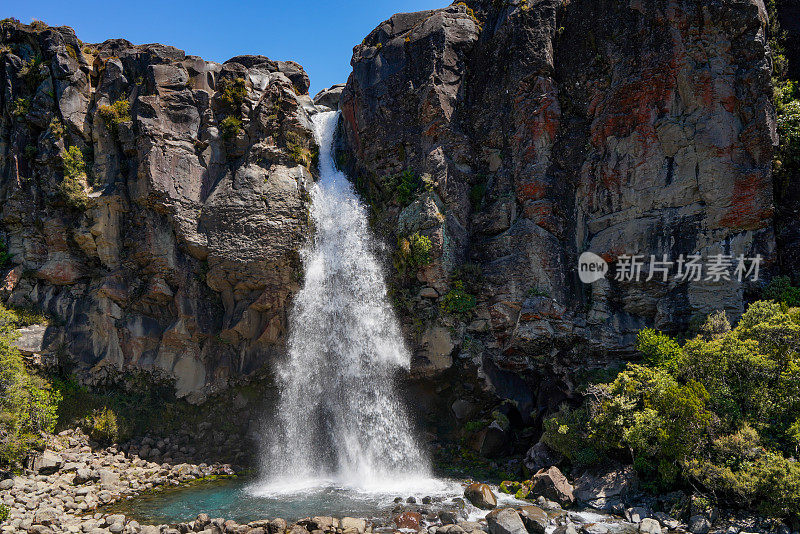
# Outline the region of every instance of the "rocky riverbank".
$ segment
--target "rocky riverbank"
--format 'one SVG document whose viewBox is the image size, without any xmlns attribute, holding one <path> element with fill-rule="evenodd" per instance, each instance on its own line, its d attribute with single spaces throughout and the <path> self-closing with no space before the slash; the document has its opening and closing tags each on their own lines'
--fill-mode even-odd
<svg viewBox="0 0 800 534">
<path fill-rule="evenodd" d="M 226 464 L 157 463 L 146 460 L 135 454 L 127 454 L 116 447 L 92 448 L 89 439 L 79 430 L 67 430 L 50 439 L 46 450 L 32 459 L 25 474 L 0 480 L 0 503 L 9 508 L 8 519 L 0 525 L 0 532 L 7 534 L 25 532 L 40 534 L 61 533 L 134 533 L 143 531 L 135 521 L 125 522 L 125 516 L 103 513 L 103 507 L 121 500 L 131 498 L 159 487 L 175 486 L 202 478 L 234 474 L 232 467 Z"/>
<path fill-rule="evenodd" d="M 623 472 L 613 476 L 583 476 L 572 483 L 555 467 L 540 470 L 530 481 L 523 483 L 504 482 L 499 489 L 480 483 L 466 485 L 463 499 L 420 496 L 397 497 L 393 507 L 377 517 L 364 518 L 319 516 L 288 522 L 283 518 L 262 519 L 243 524 L 224 518 L 212 518 L 205 512 L 192 521 L 173 524 L 145 525 L 120 513 L 110 505 L 154 490 L 175 487 L 202 479 L 235 474 L 235 467 L 228 464 L 188 463 L 192 451 L 179 445 L 180 439 L 137 439 L 124 446 L 98 447 L 79 430 L 67 430 L 49 439 L 47 449 L 30 461 L 25 473 L 0 480 L 0 503 L 9 509 L 8 519 L 0 525 L 0 533 L 61 534 L 185 534 L 191 532 L 207 534 L 371 534 L 397 532 L 428 534 L 588 534 L 644 533 L 743 534 L 761 532 L 791 534 L 797 530 L 781 522 L 709 508 L 700 500 L 689 497 L 685 517 L 664 511 L 686 496 L 671 494 L 655 498 L 632 490 L 632 480 Z M 605 513 L 597 509 L 598 504 L 605 505 Z M 164 462 L 148 461 L 146 457 Z"/>
</svg>

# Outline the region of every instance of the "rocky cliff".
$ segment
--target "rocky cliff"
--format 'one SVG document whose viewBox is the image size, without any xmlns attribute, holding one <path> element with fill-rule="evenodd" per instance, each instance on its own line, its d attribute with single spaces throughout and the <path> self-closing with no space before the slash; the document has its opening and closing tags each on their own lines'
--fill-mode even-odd
<svg viewBox="0 0 800 534">
<path fill-rule="evenodd" d="M 636 332 L 647 325 L 677 333 L 711 311 L 724 309 L 735 319 L 746 300 L 759 291 L 758 283 L 722 280 L 687 282 L 673 278 L 645 281 L 650 255 L 677 260 L 681 254 L 762 256 L 761 279 L 777 268 L 771 159 L 776 138 L 771 95 L 770 51 L 765 36 L 767 17 L 762 0 L 681 1 L 515 0 L 500 2 L 472 0 L 438 10 L 396 15 L 379 25 L 353 52 L 353 70 L 341 98 L 343 114 L 340 163 L 348 167 L 373 210 L 375 223 L 395 251 L 393 289 L 415 349 L 415 375 L 443 377 L 434 395 L 470 399 L 475 378 L 485 391 L 512 401 L 505 413 L 529 423 L 568 395 L 580 372 L 632 354 Z M 612 274 L 590 286 L 577 280 L 578 256 L 588 250 L 608 261 Z M 614 271 L 625 254 L 645 255 L 641 281 L 615 281 Z M 475 416 L 475 404 L 459 400 L 443 415 L 465 420 Z M 414 246 L 430 241 L 430 256 L 414 263 Z"/>
<path fill-rule="evenodd" d="M 43 310 L 52 317 L 45 341 L 48 348 L 70 355 L 84 368 L 132 366 L 163 371 L 176 378 L 179 394 L 206 392 L 259 368 L 284 349 L 287 302 L 300 283 L 299 250 L 309 233 L 307 189 L 317 150 L 309 124 L 308 76 L 298 64 L 242 55 L 219 65 L 160 44 L 136 46 L 119 39 L 92 46 L 81 42 L 71 29 L 5 20 L 0 25 L 0 40 L 3 75 L 0 127 L 0 233 L 11 260 L 2 266 L 4 303 Z"/>
<path fill-rule="evenodd" d="M 350 80 L 317 96 L 317 104 L 342 108 L 338 156 L 372 210 L 374 228 L 386 243 L 391 292 L 413 351 L 412 387 L 431 421 L 464 423 L 500 406 L 496 424 L 536 425 L 542 414 L 570 396 L 581 373 L 632 356 L 635 332 L 646 325 L 677 333 L 708 312 L 724 308 L 735 318 L 762 282 L 645 280 L 650 255 L 677 260 L 681 254 L 762 256 L 761 281 L 781 268 L 774 213 L 792 213 L 774 199 L 771 166 L 775 134 L 766 10 L 761 0 L 723 0 L 701 3 L 678 0 L 512 0 L 504 2 L 473 0 L 437 10 L 397 15 L 381 24 L 354 49 Z M 177 379 L 178 393 L 198 398 L 260 368 L 284 351 L 288 305 L 302 278 L 298 250 L 310 234 L 307 188 L 313 177 L 316 150 L 308 119 L 316 110 L 307 93 L 310 81 L 298 64 L 245 55 L 217 65 L 164 45 L 133 45 L 120 39 L 92 45 L 80 42 L 71 29 L 0 22 L 4 76 L 0 130 L 0 236 L 11 257 L 2 267 L 2 302 L 46 311 L 52 318 L 44 343 L 87 369 L 134 367 L 161 370 Z M 579 254 L 591 250 L 608 261 L 612 274 L 593 284 L 580 283 L 576 269 Z M 645 256 L 642 281 L 614 281 L 613 271 L 625 253 Z"/>
</svg>

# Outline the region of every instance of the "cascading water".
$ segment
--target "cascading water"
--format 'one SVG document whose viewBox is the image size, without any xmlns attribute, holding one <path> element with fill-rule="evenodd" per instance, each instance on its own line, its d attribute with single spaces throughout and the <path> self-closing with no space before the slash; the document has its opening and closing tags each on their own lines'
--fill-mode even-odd
<svg viewBox="0 0 800 534">
<path fill-rule="evenodd" d="M 261 487 L 264 491 L 324 484 L 369 491 L 389 490 L 430 480 L 429 461 L 415 441 L 408 417 L 396 391 L 394 378 L 398 369 L 409 366 L 410 358 L 388 299 L 380 265 L 374 253 L 366 213 L 347 177 L 335 167 L 332 153 L 338 112 L 315 114 L 313 121 L 320 150 L 320 178 L 312 192 L 312 216 L 316 231 L 315 238 L 303 253 L 305 273 L 304 286 L 297 295 L 290 318 L 289 358 L 278 370 L 280 397 L 275 425 L 266 438 Z"/>
</svg>

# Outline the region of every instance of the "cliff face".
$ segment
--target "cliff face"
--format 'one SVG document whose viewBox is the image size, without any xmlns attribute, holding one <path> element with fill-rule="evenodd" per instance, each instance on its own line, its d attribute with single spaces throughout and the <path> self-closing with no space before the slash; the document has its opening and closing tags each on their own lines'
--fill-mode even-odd
<svg viewBox="0 0 800 534">
<path fill-rule="evenodd" d="M 0 24 L 3 77 L 0 128 L 0 216 L 2 236 L 13 259 L 3 270 L 2 299 L 10 305 L 43 309 L 54 318 L 45 340 L 50 349 L 63 349 L 86 367 L 109 365 L 160 369 L 177 378 L 178 393 L 185 394 L 224 385 L 229 377 L 250 373 L 284 350 L 287 300 L 298 287 L 300 268 L 298 252 L 309 232 L 307 187 L 315 149 L 308 116 L 308 78 L 299 64 L 246 55 L 218 65 L 161 44 L 136 46 L 120 39 L 85 46 L 69 28 L 50 28 L 5 21 Z"/>
<path fill-rule="evenodd" d="M 674 279 L 645 282 L 650 255 L 677 260 L 680 254 L 764 256 L 761 278 L 775 267 L 771 157 L 776 139 L 771 96 L 769 51 L 765 37 L 766 12 L 761 0 L 729 0 L 707 3 L 678 1 L 516 0 L 501 3 L 473 0 L 440 10 L 396 15 L 380 25 L 353 51 L 352 72 L 342 96 L 344 144 L 340 159 L 358 178 L 359 189 L 374 206 L 376 223 L 391 244 L 418 233 L 432 240 L 432 264 L 417 269 L 410 280 L 394 272 L 395 292 L 401 294 L 408 334 L 416 347 L 415 372 L 425 377 L 457 368 L 484 379 L 504 397 L 514 399 L 523 419 L 563 398 L 547 389 L 568 392 L 575 369 L 631 354 L 636 331 L 646 326 L 677 332 L 711 311 L 723 309 L 736 318 L 753 284 L 724 281 L 681 282 Z M 582 284 L 577 276 L 578 255 L 591 250 L 610 262 L 612 275 L 592 285 Z M 615 282 L 613 271 L 622 254 L 646 255 L 641 282 Z M 476 297 L 476 307 L 467 314 L 446 313 L 456 280 Z M 397 201 L 404 170 L 423 178 L 408 202 Z M 562 376 L 562 383 L 542 382 L 542 370 Z"/>
</svg>

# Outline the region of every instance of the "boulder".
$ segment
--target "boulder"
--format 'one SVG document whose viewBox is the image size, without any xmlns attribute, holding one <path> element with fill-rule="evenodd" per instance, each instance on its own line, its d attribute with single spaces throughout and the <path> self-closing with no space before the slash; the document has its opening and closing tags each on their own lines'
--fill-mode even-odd
<svg viewBox="0 0 800 534">
<path fill-rule="evenodd" d="M 636 473 L 632 466 L 618 466 L 608 470 L 588 472 L 581 475 L 575 482 L 573 494 L 577 500 L 595 508 L 609 511 L 623 501 L 625 496 L 638 491 L 639 485 Z"/>
<path fill-rule="evenodd" d="M 657 520 L 649 518 L 644 518 L 639 525 L 639 532 L 643 534 L 661 534 L 661 526 Z"/>
<path fill-rule="evenodd" d="M 338 110 L 340 98 L 342 92 L 345 84 L 336 84 L 317 93 L 313 100 L 314 104 L 320 106 L 325 106 L 333 110 Z"/>
<path fill-rule="evenodd" d="M 543 469 L 536 473 L 532 480 L 533 484 L 531 488 L 532 493 L 536 495 L 541 495 L 548 499 L 555 501 L 564 506 L 571 504 L 574 500 L 573 491 L 573 487 L 568 481 L 558 468 L 553 466 L 547 469 Z"/>
<path fill-rule="evenodd" d="M 394 517 L 393 521 L 398 529 L 406 529 L 419 530 L 422 522 L 422 517 L 419 513 L 411 511 L 406 511 Z"/>
<path fill-rule="evenodd" d="M 691 533 L 696 534 L 707 534 L 711 529 L 712 524 L 708 517 L 704 515 L 698 514 L 690 517 L 688 524 L 688 529 Z"/>
<path fill-rule="evenodd" d="M 35 457 L 32 464 L 32 469 L 42 475 L 50 475 L 56 473 L 62 466 L 65 463 L 60 455 L 50 450 L 46 450 Z"/>
<path fill-rule="evenodd" d="M 468 485 L 464 492 L 465 498 L 471 502 L 475 506 L 482 509 L 494 509 L 497 505 L 497 501 L 496 497 L 488 485 L 481 483 L 475 483 Z"/>
<path fill-rule="evenodd" d="M 354 530 L 361 534 L 365 532 L 367 524 L 365 519 L 359 518 L 345 517 L 341 519 L 341 527 L 343 531 L 350 530 Z"/>
<path fill-rule="evenodd" d="M 530 506 L 519 507 L 518 512 L 526 529 L 529 534 L 544 534 L 549 523 L 549 519 L 546 513 L 540 508 L 532 505 Z"/>
<path fill-rule="evenodd" d="M 512 508 L 496 508 L 487 514 L 486 518 L 490 534 L 529 534 L 518 512 Z"/>
</svg>

